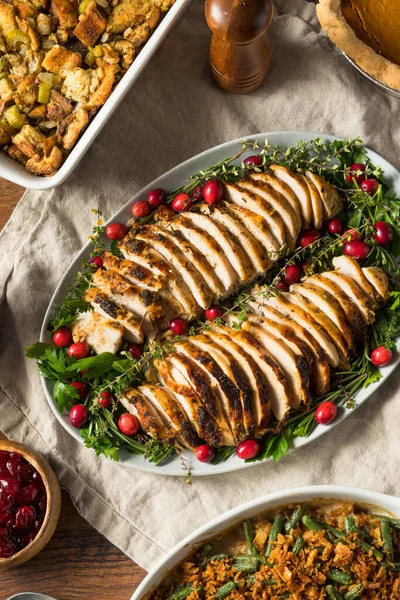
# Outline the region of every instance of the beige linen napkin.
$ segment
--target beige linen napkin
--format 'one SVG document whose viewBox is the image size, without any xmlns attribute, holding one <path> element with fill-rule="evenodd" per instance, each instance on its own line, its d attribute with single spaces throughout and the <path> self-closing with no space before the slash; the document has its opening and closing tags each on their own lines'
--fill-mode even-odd
<svg viewBox="0 0 400 600">
<path fill-rule="evenodd" d="M 50 458 L 63 485 L 69 490 L 80 514 L 146 570 L 180 539 L 215 516 L 245 501 L 274 491 L 307 484 L 339 484 L 360 486 L 400 495 L 400 438 L 397 431 L 400 420 L 399 371 L 364 405 L 333 431 L 275 464 L 267 463 L 245 471 L 194 480 L 192 487 L 185 484 L 183 478 L 168 478 L 139 472 L 97 457 L 68 435 L 56 421 L 44 397 L 35 364 L 24 359 L 23 347 L 37 340 L 42 320 L 51 296 L 68 263 L 87 239 L 93 223 L 91 208 L 99 206 L 107 219 L 143 186 L 172 166 L 203 150 L 233 138 L 264 131 L 297 130 L 332 133 L 344 137 L 361 135 L 367 144 L 398 166 L 400 145 L 399 102 L 366 82 L 335 52 L 320 31 L 313 4 L 300 0 L 276 0 L 276 15 L 271 26 L 272 66 L 265 85 L 249 96 L 235 96 L 224 93 L 211 82 L 207 61 L 209 34 L 203 18 L 204 3 L 195 0 L 131 92 L 108 123 L 72 177 L 59 188 L 49 192 L 28 192 L 19 204 L 0 238 L 0 273 L 1 385 L 0 428 L 11 438 L 28 443 Z"/>
</svg>

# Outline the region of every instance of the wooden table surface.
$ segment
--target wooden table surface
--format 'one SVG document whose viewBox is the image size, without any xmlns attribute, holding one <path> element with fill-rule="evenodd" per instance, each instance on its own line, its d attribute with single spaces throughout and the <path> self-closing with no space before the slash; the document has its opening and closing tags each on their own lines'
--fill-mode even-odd
<svg viewBox="0 0 400 600">
<path fill-rule="evenodd" d="M 128 600 L 146 573 L 87 523 L 78 513 L 74 507 L 68 493 L 63 490 L 63 503 L 60 521 L 54 536 L 46 548 L 29 562 L 4 572 L 0 572 L 0 600 L 4 600 L 17 593 L 28 591 L 44 593 L 61 600 Z M 3 228 L 24 191 L 22 187 L 7 182 L 0 178 L 0 230 Z"/>
</svg>

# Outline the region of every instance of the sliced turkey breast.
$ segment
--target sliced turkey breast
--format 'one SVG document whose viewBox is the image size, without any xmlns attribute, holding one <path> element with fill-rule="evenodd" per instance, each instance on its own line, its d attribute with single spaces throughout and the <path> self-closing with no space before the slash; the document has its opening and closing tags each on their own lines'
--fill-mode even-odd
<svg viewBox="0 0 400 600">
<path fill-rule="evenodd" d="M 259 195 L 253 193 L 240 187 L 240 184 L 226 184 L 226 190 L 228 199 L 233 204 L 252 211 L 264 218 L 268 226 L 279 244 L 279 249 L 288 243 L 285 236 L 285 228 L 282 220 L 278 213 Z"/>
<path fill-rule="evenodd" d="M 137 315 L 133 314 L 123 306 L 119 305 L 111 299 L 98 288 L 92 287 L 85 294 L 85 300 L 91 304 L 97 314 L 108 319 L 112 319 L 123 327 L 124 337 L 129 341 L 135 343 L 142 343 L 144 338 L 143 334 L 142 321 Z"/>
<path fill-rule="evenodd" d="M 160 274 L 158 274 L 142 265 L 140 265 L 128 260 L 122 259 L 109 252 L 103 252 L 102 257 L 104 268 L 118 273 L 134 285 L 139 285 L 144 288 L 154 291 L 160 291 L 164 286 L 163 280 Z"/>
<path fill-rule="evenodd" d="M 265 182 L 274 190 L 283 196 L 291 206 L 296 216 L 296 230 L 295 239 L 296 239 L 302 227 L 302 219 L 300 203 L 297 197 L 288 185 L 270 173 L 254 173 L 250 175 L 251 179 Z"/>
<path fill-rule="evenodd" d="M 344 205 L 343 200 L 334 186 L 318 175 L 310 171 L 306 171 L 305 175 L 312 181 L 319 193 L 321 198 L 323 211 L 323 216 L 325 220 L 329 219 L 338 214 L 342 210 Z"/>
<path fill-rule="evenodd" d="M 285 235 L 284 235 L 287 246 L 291 249 L 295 249 L 298 231 L 297 230 L 297 221 L 296 214 L 290 203 L 286 199 L 283 195 L 277 192 L 264 181 L 251 179 L 244 179 L 239 182 L 240 187 L 256 195 L 259 195 L 268 203 L 272 210 L 275 210 L 282 220 L 284 225 Z"/>
<path fill-rule="evenodd" d="M 212 268 L 224 287 L 224 297 L 230 294 L 236 287 L 238 283 L 238 277 L 227 257 L 219 242 L 206 231 L 194 224 L 191 220 L 186 218 L 187 213 L 183 213 L 179 218 L 171 222 L 170 229 L 174 231 L 180 231 L 191 244 L 197 247 L 202 254 L 206 257 Z"/>
<path fill-rule="evenodd" d="M 234 383 L 235 379 L 228 361 L 221 360 L 223 366 L 225 366 L 225 372 L 218 362 L 212 357 L 210 353 L 200 349 L 196 345 L 191 343 L 191 337 L 187 340 L 178 342 L 173 345 L 177 351 L 192 359 L 206 373 L 210 380 L 214 391 L 220 401 L 221 409 L 229 426 L 232 433 L 233 442 L 237 444 L 244 439 L 243 416 L 240 391 Z M 218 360 L 221 354 L 217 354 Z"/>
<path fill-rule="evenodd" d="M 250 210 L 224 202 L 224 206 L 226 206 L 231 214 L 251 233 L 256 240 L 258 240 L 267 252 L 270 261 L 275 260 L 279 253 L 280 247 L 279 243 L 273 234 L 264 218 L 258 214 Z"/>
<path fill-rule="evenodd" d="M 303 224 L 303 228 L 309 228 L 313 222 L 313 218 L 310 193 L 308 187 L 299 176 L 293 173 L 285 167 L 273 164 L 269 167 L 275 177 L 287 184 L 292 191 L 298 198 L 301 210 Z"/>
<path fill-rule="evenodd" d="M 372 286 L 374 287 L 379 297 L 380 302 L 386 303 L 389 297 L 389 286 L 388 279 L 383 269 L 376 267 L 364 267 L 362 271 L 364 275 Z"/>
<path fill-rule="evenodd" d="M 353 279 L 358 286 L 369 298 L 376 308 L 380 300 L 380 297 L 378 293 L 368 280 L 358 262 L 354 259 L 346 255 L 343 255 L 333 258 L 333 265 L 335 270 Z"/>
<path fill-rule="evenodd" d="M 181 353 L 168 355 L 168 360 L 178 369 L 185 378 L 187 382 L 198 395 L 209 413 L 214 419 L 216 424 L 220 431 L 220 445 L 234 445 L 232 433 L 222 410 L 218 395 L 214 393 L 213 385 L 207 373 L 202 369 L 189 357 Z"/>
<path fill-rule="evenodd" d="M 167 359 L 153 361 L 154 365 L 158 372 L 160 382 L 172 392 L 199 436 L 212 446 L 219 446 L 221 438 L 221 433 L 214 420 L 203 404 L 201 399 L 198 395 L 188 383 L 183 374 Z"/>
<path fill-rule="evenodd" d="M 120 403 L 124 406 L 129 413 L 133 414 L 138 418 L 141 428 L 155 439 L 164 440 L 168 443 L 175 444 L 175 433 L 172 428 L 167 425 L 161 418 L 157 411 L 142 393 L 138 389 L 132 388 L 127 388 L 119 398 Z"/>
<path fill-rule="evenodd" d="M 327 279 L 337 284 L 348 297 L 353 302 L 357 305 L 362 317 L 366 324 L 369 324 L 373 322 L 375 318 L 374 307 L 369 298 L 354 281 L 354 280 L 338 271 L 331 271 L 321 274 L 322 279 Z"/>
<path fill-rule="evenodd" d="M 102 317 L 98 314 L 92 311 L 83 313 L 79 313 L 71 327 L 74 342 L 85 342 L 98 354 L 105 352 L 109 352 L 113 354 L 117 352 L 121 345 L 124 332 L 124 327 L 119 323 L 114 320 Z"/>
<path fill-rule="evenodd" d="M 172 393 L 167 388 L 157 385 L 147 383 L 137 387 L 141 393 L 152 405 L 168 428 L 174 431 L 177 440 L 180 445 L 194 450 L 202 443 L 200 439 L 186 416 L 186 415 Z"/>
<path fill-rule="evenodd" d="M 313 225 L 316 229 L 320 229 L 323 224 L 323 209 L 321 197 L 317 189 L 312 181 L 304 175 L 300 175 L 302 180 L 309 189 L 313 219 Z"/>
<path fill-rule="evenodd" d="M 246 227 L 229 212 L 228 203 L 223 203 L 222 205 L 214 206 L 206 204 L 202 204 L 197 207 L 213 220 L 223 225 L 235 239 L 239 242 L 252 264 L 256 274 L 264 274 L 270 265 L 270 260 L 268 254 L 260 243 L 249 231 Z"/>
</svg>

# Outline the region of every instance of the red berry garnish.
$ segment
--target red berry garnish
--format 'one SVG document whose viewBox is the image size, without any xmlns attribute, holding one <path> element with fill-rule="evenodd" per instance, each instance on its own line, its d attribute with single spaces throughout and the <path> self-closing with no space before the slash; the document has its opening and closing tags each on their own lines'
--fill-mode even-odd
<svg viewBox="0 0 400 600">
<path fill-rule="evenodd" d="M 222 183 L 217 179 L 211 179 L 204 185 L 203 190 L 203 196 L 206 203 L 212 205 L 218 204 L 222 200 L 224 193 L 224 188 Z"/>
<path fill-rule="evenodd" d="M 364 179 L 361 184 L 360 187 L 363 192 L 367 193 L 372 196 L 376 193 L 378 189 L 380 184 L 379 183 L 376 179 Z"/>
<path fill-rule="evenodd" d="M 260 445 L 258 441 L 254 439 L 250 439 L 242 442 L 237 446 L 236 450 L 236 454 L 239 458 L 244 460 L 253 458 L 258 455 L 260 449 Z"/>
<path fill-rule="evenodd" d="M 65 326 L 62 326 L 57 329 L 53 334 L 52 338 L 55 345 L 59 347 L 65 347 L 72 343 L 72 334 L 69 328 Z"/>
<path fill-rule="evenodd" d="M 152 210 L 152 206 L 150 205 L 148 201 L 144 200 L 145 201 L 140 201 L 134 204 L 132 208 L 132 213 L 135 218 L 140 218 L 145 217 L 151 214 Z"/>
<path fill-rule="evenodd" d="M 14 542 L 10 540 L 0 540 L 0 558 L 8 558 L 12 556 L 16 551 L 16 547 Z"/>
<path fill-rule="evenodd" d="M 338 234 L 342 234 L 343 230 L 343 224 L 341 220 L 337 217 L 336 217 L 329 220 L 328 219 L 327 225 L 328 231 L 333 235 Z"/>
<path fill-rule="evenodd" d="M 175 335 L 184 335 L 188 332 L 189 326 L 188 322 L 186 320 L 179 318 L 170 321 L 170 323 L 169 327 L 171 332 Z"/>
<path fill-rule="evenodd" d="M 30 506 L 22 506 L 17 509 L 15 514 L 14 527 L 18 530 L 23 530 L 28 528 L 32 523 L 34 519 L 36 514 L 34 508 Z"/>
<path fill-rule="evenodd" d="M 243 161 L 246 168 L 251 169 L 251 167 L 257 166 L 261 166 L 263 164 L 263 160 L 261 156 L 259 155 L 253 155 L 249 157 L 248 157 Z M 248 171 L 251 172 L 251 171 L 252 170 Z"/>
<path fill-rule="evenodd" d="M 165 203 L 167 196 L 167 195 L 164 189 L 160 188 L 155 188 L 149 192 L 147 200 L 150 205 L 154 207 L 157 207 Z"/>
<path fill-rule="evenodd" d="M 136 435 L 140 427 L 139 421 L 136 416 L 129 413 L 124 413 L 119 417 L 118 422 L 118 426 L 121 432 L 125 435 L 130 437 Z"/>
<path fill-rule="evenodd" d="M 184 210 L 189 210 L 191 207 L 193 203 L 192 201 L 186 193 L 180 193 L 172 200 L 171 205 L 172 210 L 176 212 L 180 212 Z"/>
<path fill-rule="evenodd" d="M 118 223 L 112 223 L 108 225 L 107 225 L 105 229 L 106 236 L 110 239 L 113 240 L 120 240 L 126 236 L 127 232 L 127 228 L 124 224 Z"/>
<path fill-rule="evenodd" d="M 350 165 L 348 174 L 346 175 L 346 179 L 349 183 L 353 183 L 353 179 L 359 186 L 365 179 L 364 170 L 365 172 L 366 166 L 367 165 L 360 163 L 355 163 L 355 164 Z M 361 171 L 361 173 L 357 174 L 358 171 Z"/>
<path fill-rule="evenodd" d="M 202 446 L 197 447 L 195 452 L 197 460 L 204 463 L 208 463 L 212 461 L 215 457 L 215 450 L 207 444 L 200 445 Z"/>
<path fill-rule="evenodd" d="M 103 259 L 99 256 L 93 256 L 89 261 L 89 263 L 98 268 L 102 268 L 103 266 Z"/>
<path fill-rule="evenodd" d="M 362 261 L 366 259 L 369 253 L 370 249 L 366 243 L 362 241 L 351 241 L 345 243 L 343 251 L 345 255 L 349 256 L 357 260 Z"/>
<path fill-rule="evenodd" d="M 307 229 L 300 232 L 297 242 L 297 245 L 303 248 L 307 247 L 309 245 L 317 240 L 321 238 L 321 232 L 315 229 Z"/>
<path fill-rule="evenodd" d="M 388 244 L 392 241 L 393 237 L 393 230 L 391 226 L 387 223 L 383 221 L 379 221 L 375 223 L 374 228 L 375 231 L 373 236 L 375 240 L 378 244 L 383 246 Z"/>
<path fill-rule="evenodd" d="M 362 236 L 358 230 L 354 229 L 347 229 L 342 236 L 343 239 L 347 241 L 355 241 L 362 240 Z"/>
<path fill-rule="evenodd" d="M 309 261 L 304 261 L 301 266 L 302 270 L 302 271 L 304 274 L 309 273 L 307 274 L 312 274 L 316 272 L 316 267 L 315 265 L 309 266 L 311 265 L 307 262 Z"/>
<path fill-rule="evenodd" d="M 138 360 L 142 354 L 143 348 L 141 344 L 138 344 L 134 343 L 130 345 L 128 349 L 134 359 Z"/>
<path fill-rule="evenodd" d="M 296 264 L 298 265 L 290 265 L 286 267 L 284 277 L 284 281 L 289 285 L 297 283 L 301 280 L 302 273 L 302 269 L 301 265 Z"/>
<path fill-rule="evenodd" d="M 322 425 L 326 425 L 333 421 L 337 414 L 337 408 L 336 404 L 330 401 L 327 401 L 320 404 L 317 408 L 315 414 L 315 419 L 317 423 Z"/>
<path fill-rule="evenodd" d="M 378 367 L 382 367 L 387 365 L 392 359 L 393 354 L 392 351 L 383 346 L 381 346 L 374 349 L 371 354 L 371 361 L 374 366 Z"/>
<path fill-rule="evenodd" d="M 75 382 L 71 382 L 71 384 L 70 385 L 74 387 L 78 393 L 81 400 L 85 399 L 89 392 L 89 387 L 85 384 L 83 382 L 77 381 Z"/>
<path fill-rule="evenodd" d="M 220 317 L 224 314 L 224 312 L 223 308 L 217 305 L 214 305 L 206 309 L 204 314 L 207 321 L 213 321 L 216 319 Z"/>
<path fill-rule="evenodd" d="M 196 202 L 204 199 L 203 196 L 203 187 L 199 185 L 194 188 L 194 189 L 191 193 L 191 197 L 195 203 Z"/>
<path fill-rule="evenodd" d="M 36 483 L 28 483 L 27 485 L 23 486 L 19 493 L 18 498 L 18 502 L 24 504 L 30 504 L 34 503 L 38 495 L 39 491 L 38 487 Z"/>
<path fill-rule="evenodd" d="M 98 399 L 99 404 L 104 408 L 108 408 L 110 405 L 112 401 L 112 395 L 111 393 L 107 391 L 103 391 L 100 395 Z"/>
<path fill-rule="evenodd" d="M 81 359 L 88 357 L 90 353 L 90 349 L 89 345 L 85 342 L 77 342 L 68 347 L 67 354 L 71 357 L 73 357 L 78 360 Z"/>
<path fill-rule="evenodd" d="M 283 292 L 287 292 L 289 289 L 289 287 L 285 281 L 281 280 L 276 285 L 277 288 Z"/>
<path fill-rule="evenodd" d="M 89 417 L 89 412 L 86 406 L 82 404 L 75 404 L 71 409 L 69 415 L 69 419 L 72 426 L 76 428 L 81 428 L 87 421 Z"/>
<path fill-rule="evenodd" d="M 0 496 L 4 499 L 14 500 L 17 496 L 20 489 L 20 485 L 18 480 L 14 477 L 8 477 L 2 476 L 0 479 Z"/>
</svg>

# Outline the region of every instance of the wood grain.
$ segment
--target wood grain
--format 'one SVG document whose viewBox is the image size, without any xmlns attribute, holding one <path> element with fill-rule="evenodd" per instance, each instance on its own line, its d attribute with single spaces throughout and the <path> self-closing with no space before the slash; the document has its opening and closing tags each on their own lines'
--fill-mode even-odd
<svg viewBox="0 0 400 600">
<path fill-rule="evenodd" d="M 0 230 L 3 228 L 10 216 L 13 210 L 22 196 L 25 190 L 23 187 L 17 185 L 0 178 Z"/>
</svg>

